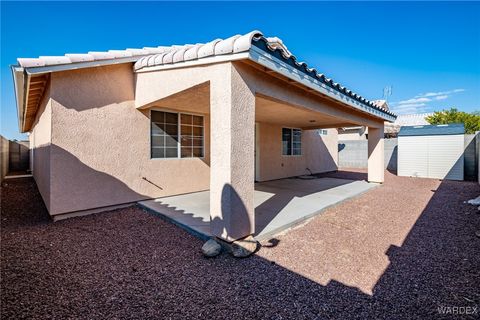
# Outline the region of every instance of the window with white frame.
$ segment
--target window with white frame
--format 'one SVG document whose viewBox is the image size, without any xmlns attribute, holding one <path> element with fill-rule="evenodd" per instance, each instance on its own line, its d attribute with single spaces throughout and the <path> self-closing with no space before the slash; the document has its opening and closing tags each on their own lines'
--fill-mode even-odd
<svg viewBox="0 0 480 320">
<path fill-rule="evenodd" d="M 151 158 L 179 158 L 204 157 L 204 121 L 203 116 L 181 113 L 151 110 Z"/>
<path fill-rule="evenodd" d="M 328 130 L 324 129 L 318 129 L 318 135 L 328 135 Z"/>
<path fill-rule="evenodd" d="M 282 155 L 300 155 L 302 154 L 301 147 L 301 139 L 302 131 L 299 129 L 286 128 L 282 128 Z"/>
</svg>

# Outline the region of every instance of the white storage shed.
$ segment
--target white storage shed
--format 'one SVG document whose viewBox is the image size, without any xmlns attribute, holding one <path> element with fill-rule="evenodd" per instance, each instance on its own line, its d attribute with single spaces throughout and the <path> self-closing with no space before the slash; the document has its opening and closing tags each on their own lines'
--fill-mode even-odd
<svg viewBox="0 0 480 320">
<path fill-rule="evenodd" d="M 454 180 L 464 180 L 464 124 L 449 124 L 447 125 L 433 125 L 407 126 L 401 127 L 398 136 L 398 176 L 406 176 Z"/>
</svg>

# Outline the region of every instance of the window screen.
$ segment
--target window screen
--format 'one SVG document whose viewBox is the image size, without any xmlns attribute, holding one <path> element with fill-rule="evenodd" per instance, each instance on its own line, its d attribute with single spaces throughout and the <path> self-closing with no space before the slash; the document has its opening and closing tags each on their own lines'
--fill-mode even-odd
<svg viewBox="0 0 480 320">
<path fill-rule="evenodd" d="M 291 146 L 292 134 L 291 129 L 287 128 L 282 128 L 282 154 L 285 155 L 291 155 L 292 151 L 292 144 Z"/>
<path fill-rule="evenodd" d="M 174 158 L 178 157 L 178 114 L 158 111 L 151 111 L 151 158 Z"/>
<path fill-rule="evenodd" d="M 181 158 L 192 157 L 202 157 L 204 156 L 203 152 L 204 134 L 203 117 L 194 115 L 186 114 L 181 114 Z"/>
<path fill-rule="evenodd" d="M 300 155 L 302 154 L 301 149 L 301 133 L 302 133 L 300 129 L 292 129 L 292 155 Z"/>
<path fill-rule="evenodd" d="M 282 128 L 282 154 L 285 155 L 300 155 L 302 154 L 301 147 L 301 135 L 302 131 L 300 129 Z"/>
<path fill-rule="evenodd" d="M 202 116 L 188 114 L 157 111 L 151 110 L 151 158 L 204 157 L 204 121 Z"/>
</svg>

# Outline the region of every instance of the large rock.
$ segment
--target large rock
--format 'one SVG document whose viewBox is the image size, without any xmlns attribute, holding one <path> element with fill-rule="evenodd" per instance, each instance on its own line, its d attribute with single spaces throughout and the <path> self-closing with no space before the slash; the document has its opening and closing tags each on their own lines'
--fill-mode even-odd
<svg viewBox="0 0 480 320">
<path fill-rule="evenodd" d="M 468 204 L 476 205 L 480 205 L 480 196 L 476 197 L 478 198 L 472 199 L 467 201 Z"/>
<path fill-rule="evenodd" d="M 252 235 L 250 235 L 245 238 L 237 240 L 232 243 L 231 244 L 231 253 L 234 257 L 241 258 L 247 257 L 254 253 L 256 250 L 258 246 L 258 242 L 256 241 Z"/>
<path fill-rule="evenodd" d="M 208 257 L 214 257 L 220 254 L 222 249 L 221 245 L 216 241 L 213 239 L 211 239 L 204 243 L 204 244 L 202 247 L 202 251 L 205 256 Z"/>
</svg>

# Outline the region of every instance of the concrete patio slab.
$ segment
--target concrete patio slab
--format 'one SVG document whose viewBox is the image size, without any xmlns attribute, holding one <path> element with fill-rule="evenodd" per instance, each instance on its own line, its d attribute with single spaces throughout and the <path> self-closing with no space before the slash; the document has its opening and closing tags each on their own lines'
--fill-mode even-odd
<svg viewBox="0 0 480 320">
<path fill-rule="evenodd" d="M 265 182 L 255 184 L 254 202 L 255 206 L 255 238 L 260 241 L 267 240 L 282 232 L 311 218 L 327 208 L 359 195 L 379 185 L 361 181 L 325 177 L 312 179 L 291 178 Z M 210 237 L 209 191 L 192 193 L 138 202 L 140 206 L 181 227 L 204 240 Z"/>
</svg>

